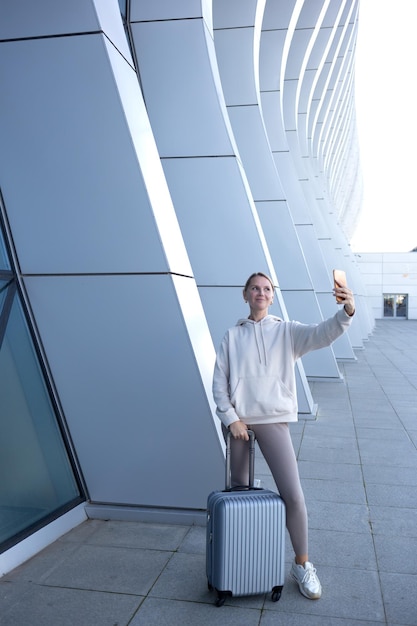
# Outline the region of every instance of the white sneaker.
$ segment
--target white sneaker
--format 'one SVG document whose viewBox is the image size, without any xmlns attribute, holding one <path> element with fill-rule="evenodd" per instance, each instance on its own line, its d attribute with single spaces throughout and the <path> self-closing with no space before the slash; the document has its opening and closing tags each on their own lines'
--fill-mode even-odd
<svg viewBox="0 0 417 626">
<path fill-rule="evenodd" d="M 312 563 L 308 561 L 302 566 L 293 562 L 291 570 L 291 576 L 298 584 L 300 592 L 306 597 L 310 599 L 319 599 L 322 594 L 322 587 Z"/>
</svg>

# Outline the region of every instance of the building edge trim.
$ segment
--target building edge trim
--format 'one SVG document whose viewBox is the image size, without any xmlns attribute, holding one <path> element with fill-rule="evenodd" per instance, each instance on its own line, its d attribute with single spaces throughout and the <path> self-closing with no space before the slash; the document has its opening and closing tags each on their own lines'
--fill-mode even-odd
<svg viewBox="0 0 417 626">
<path fill-rule="evenodd" d="M 133 506 L 89 503 L 85 507 L 86 515 L 91 519 L 119 521 L 128 521 L 154 523 L 162 524 L 193 525 L 204 526 L 206 522 L 207 513 L 205 509 L 188 509 L 156 507 Z"/>
<path fill-rule="evenodd" d="M 0 555 L 0 578 L 34 556 L 68 532 L 80 524 L 88 519 L 85 508 L 85 503 L 83 502 L 66 513 L 34 533 L 9 549 Z"/>
</svg>

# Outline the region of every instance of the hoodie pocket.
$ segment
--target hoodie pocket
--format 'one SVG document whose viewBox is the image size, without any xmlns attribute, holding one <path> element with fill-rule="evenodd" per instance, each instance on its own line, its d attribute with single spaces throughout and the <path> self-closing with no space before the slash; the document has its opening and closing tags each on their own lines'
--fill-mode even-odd
<svg viewBox="0 0 417 626">
<path fill-rule="evenodd" d="M 274 377 L 247 377 L 240 378 L 230 400 L 234 406 L 238 416 L 244 418 L 280 415 L 284 413 L 292 413 L 296 408 L 296 401 L 294 396 L 281 380 Z"/>
</svg>

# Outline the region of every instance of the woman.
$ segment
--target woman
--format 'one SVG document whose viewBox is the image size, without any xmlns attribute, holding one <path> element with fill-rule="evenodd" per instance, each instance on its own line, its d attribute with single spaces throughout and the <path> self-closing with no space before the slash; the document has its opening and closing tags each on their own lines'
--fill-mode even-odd
<svg viewBox="0 0 417 626">
<path fill-rule="evenodd" d="M 232 452 L 231 461 L 232 483 L 236 485 L 248 484 L 248 473 L 247 428 L 253 430 L 262 453 L 270 469 L 280 494 L 286 504 L 287 526 L 295 554 L 291 575 L 298 584 L 301 593 L 309 599 L 321 598 L 322 588 L 315 569 L 308 556 L 308 524 L 304 496 L 300 482 L 297 462 L 289 430 L 288 423 L 297 421 L 298 415 L 295 376 L 295 361 L 309 351 L 328 346 L 348 329 L 355 311 L 354 300 L 351 290 L 346 287 L 335 287 L 333 294 L 340 299 L 343 306 L 332 318 L 315 325 L 307 325 L 292 321 L 284 321 L 267 313 L 273 301 L 274 289 L 272 280 L 265 274 L 258 272 L 250 276 L 243 290 L 244 301 L 249 304 L 250 314 L 248 318 L 239 320 L 236 326 L 227 331 L 217 354 L 213 383 L 213 395 L 217 408 L 216 412 L 222 422 L 224 433 L 229 429 L 232 435 Z"/>
</svg>

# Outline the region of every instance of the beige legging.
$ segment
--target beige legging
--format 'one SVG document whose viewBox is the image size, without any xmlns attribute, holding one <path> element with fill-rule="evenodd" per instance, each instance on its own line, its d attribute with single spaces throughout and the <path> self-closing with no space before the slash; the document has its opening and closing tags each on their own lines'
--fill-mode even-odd
<svg viewBox="0 0 417 626">
<path fill-rule="evenodd" d="M 294 551 L 296 555 L 303 555 L 308 554 L 308 527 L 307 514 L 304 496 L 300 481 L 297 462 L 289 430 L 288 423 L 275 423 L 271 424 L 253 425 L 248 427 L 254 432 L 261 451 L 270 469 L 278 490 L 286 505 L 286 523 Z M 231 477 L 233 486 L 247 485 L 249 480 L 248 443 L 242 440 L 231 437 Z M 228 431 L 223 427 L 224 435 Z"/>
</svg>

